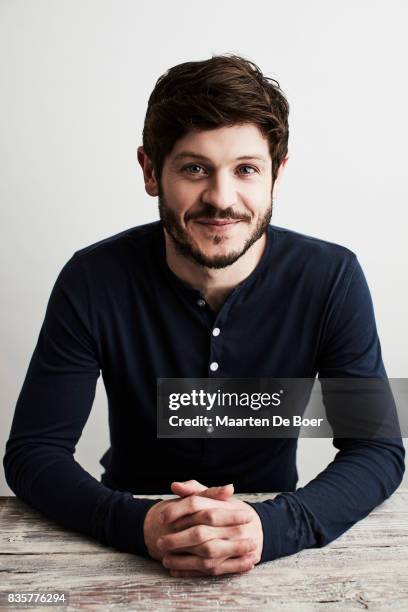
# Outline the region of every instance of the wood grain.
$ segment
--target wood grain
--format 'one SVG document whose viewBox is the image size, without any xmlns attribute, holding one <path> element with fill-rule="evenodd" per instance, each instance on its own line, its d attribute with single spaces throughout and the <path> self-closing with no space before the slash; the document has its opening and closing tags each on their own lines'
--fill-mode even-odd
<svg viewBox="0 0 408 612">
<path fill-rule="evenodd" d="M 14 497 L 0 497 L 0 580 L 1 610 L 102 610 L 111 609 L 144 611 L 149 610 L 292 610 L 297 612 L 321 610 L 408 610 L 408 489 L 400 489 L 342 536 L 324 548 L 304 550 L 294 555 L 259 565 L 246 574 L 203 578 L 173 578 L 159 563 L 101 545 L 92 539 L 64 529 Z M 69 604 L 63 608 L 59 606 L 5 606 L 4 594 L 8 592 L 57 592 L 69 593 Z M 272 498 L 277 493 L 265 494 L 242 494 L 237 497 L 250 501 Z M 166 499 L 174 496 L 159 496 Z"/>
</svg>

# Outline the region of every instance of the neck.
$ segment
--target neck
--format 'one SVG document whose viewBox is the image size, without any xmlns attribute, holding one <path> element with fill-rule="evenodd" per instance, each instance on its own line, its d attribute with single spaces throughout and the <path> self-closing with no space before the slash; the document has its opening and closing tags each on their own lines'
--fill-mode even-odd
<svg viewBox="0 0 408 612">
<path fill-rule="evenodd" d="M 164 228 L 166 251 L 166 260 L 169 267 L 179 278 L 195 289 L 199 290 L 214 310 L 218 310 L 234 287 L 250 275 L 260 261 L 266 245 L 266 232 L 235 262 L 229 266 L 220 269 L 208 268 L 201 266 L 194 261 L 180 254 L 176 249 L 173 240 Z"/>
</svg>

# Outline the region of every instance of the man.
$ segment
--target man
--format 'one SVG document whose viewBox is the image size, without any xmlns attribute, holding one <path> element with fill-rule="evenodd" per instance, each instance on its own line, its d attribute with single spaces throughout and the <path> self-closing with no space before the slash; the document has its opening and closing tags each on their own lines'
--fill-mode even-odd
<svg viewBox="0 0 408 612">
<path fill-rule="evenodd" d="M 340 450 L 329 466 L 306 486 L 296 490 L 296 439 L 165 439 L 156 437 L 156 384 L 158 378 L 227 377 L 386 377 L 369 290 L 356 256 L 346 248 L 270 225 L 273 199 L 288 157 L 288 104 L 276 81 L 266 78 L 256 65 L 238 56 L 215 56 L 208 60 L 177 65 L 159 79 L 149 99 L 143 134 L 143 146 L 137 150 L 148 195 L 159 198 L 160 221 L 135 227 L 75 252 L 58 276 L 17 405 L 4 460 L 7 481 L 17 496 L 68 528 L 90 535 L 107 545 L 160 560 L 172 575 L 202 575 L 246 572 L 258 563 L 331 542 L 393 493 L 403 479 L 405 453 L 401 438 L 371 440 L 334 438 L 333 445 Z M 101 371 L 108 397 L 111 447 L 100 461 L 106 470 L 98 483 L 72 457 L 91 409 L 97 380 Z M 234 498 L 235 492 L 283 491 L 275 499 L 253 504 Z M 173 493 L 178 496 L 170 500 L 145 500 L 137 495 Z"/>
</svg>

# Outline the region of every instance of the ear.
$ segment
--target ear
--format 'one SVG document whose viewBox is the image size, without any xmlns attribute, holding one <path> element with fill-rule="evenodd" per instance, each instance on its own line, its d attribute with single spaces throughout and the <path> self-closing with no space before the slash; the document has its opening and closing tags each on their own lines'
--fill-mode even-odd
<svg viewBox="0 0 408 612">
<path fill-rule="evenodd" d="M 158 183 L 155 174 L 153 166 L 151 161 L 145 152 L 141 145 L 137 150 L 137 155 L 139 163 L 143 171 L 145 187 L 146 192 L 151 196 L 158 196 L 159 190 Z"/>
<path fill-rule="evenodd" d="M 282 161 L 280 167 L 279 167 L 277 176 L 274 183 L 273 190 L 273 198 L 275 198 L 277 193 L 277 189 L 281 179 L 284 168 L 289 158 L 288 154 Z"/>
</svg>

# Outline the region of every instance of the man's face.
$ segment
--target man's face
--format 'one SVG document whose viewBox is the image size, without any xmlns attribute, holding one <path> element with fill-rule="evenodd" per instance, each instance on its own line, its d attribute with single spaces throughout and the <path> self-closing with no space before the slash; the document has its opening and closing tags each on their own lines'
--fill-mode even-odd
<svg viewBox="0 0 408 612">
<path fill-rule="evenodd" d="M 164 162 L 159 193 L 159 209 L 160 217 L 178 252 L 202 266 L 209 268 L 224 268 L 234 263 L 263 235 L 270 222 L 272 214 L 272 162 L 267 141 L 254 123 L 202 131 L 191 131 L 176 143 Z"/>
</svg>

